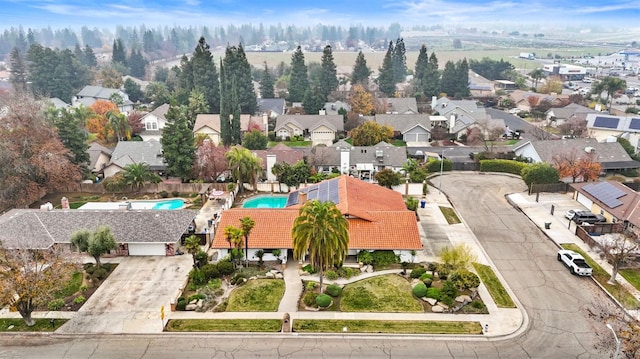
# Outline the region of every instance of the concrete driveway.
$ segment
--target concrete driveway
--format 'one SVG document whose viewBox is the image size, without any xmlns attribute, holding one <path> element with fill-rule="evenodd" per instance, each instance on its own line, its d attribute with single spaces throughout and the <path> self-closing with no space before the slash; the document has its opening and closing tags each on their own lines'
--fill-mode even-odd
<svg viewBox="0 0 640 359">
<path fill-rule="evenodd" d="M 164 327 L 159 314 L 163 305 L 167 314 L 170 310 L 170 301 L 177 296 L 181 287 L 186 283 L 189 271 L 192 267 L 192 257 L 188 255 L 169 257 L 152 256 L 142 257 L 127 257 L 119 258 L 119 265 L 100 287 L 83 306 L 73 319 L 68 322 L 57 331 L 61 333 L 144 333 L 161 332 Z"/>
</svg>

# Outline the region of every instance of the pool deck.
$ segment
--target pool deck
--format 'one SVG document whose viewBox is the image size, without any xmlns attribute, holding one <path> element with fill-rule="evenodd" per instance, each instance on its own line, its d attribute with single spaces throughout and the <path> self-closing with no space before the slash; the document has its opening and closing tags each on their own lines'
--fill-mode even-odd
<svg viewBox="0 0 640 359">
<path fill-rule="evenodd" d="M 108 202 L 88 202 L 82 206 L 77 209 L 84 210 L 117 210 L 128 203 L 131 205 L 131 210 L 149 210 L 154 209 L 153 207 L 159 203 L 160 203 L 178 200 L 183 200 L 181 199 L 176 198 L 172 199 L 146 200 L 132 200 L 128 201 Z"/>
</svg>

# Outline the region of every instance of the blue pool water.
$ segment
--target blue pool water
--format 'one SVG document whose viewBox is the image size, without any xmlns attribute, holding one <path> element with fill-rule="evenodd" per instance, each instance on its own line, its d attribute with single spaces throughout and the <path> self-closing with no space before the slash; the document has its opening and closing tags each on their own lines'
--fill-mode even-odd
<svg viewBox="0 0 640 359">
<path fill-rule="evenodd" d="M 184 205 L 184 201 L 181 199 L 173 199 L 169 200 L 156 202 L 155 203 L 151 209 L 156 210 L 174 210 L 182 208 Z"/>
<path fill-rule="evenodd" d="M 244 201 L 242 208 L 284 208 L 287 200 L 287 196 L 262 196 Z"/>
</svg>

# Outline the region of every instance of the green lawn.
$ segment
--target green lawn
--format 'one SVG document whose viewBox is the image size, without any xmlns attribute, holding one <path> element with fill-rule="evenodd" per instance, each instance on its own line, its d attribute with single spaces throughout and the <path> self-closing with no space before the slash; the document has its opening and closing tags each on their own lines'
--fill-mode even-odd
<svg viewBox="0 0 640 359">
<path fill-rule="evenodd" d="M 473 263 L 473 265 L 480 278 L 487 288 L 498 308 L 516 308 L 516 306 L 504 287 L 493 271 L 491 267 L 478 263 Z"/>
<path fill-rule="evenodd" d="M 63 299 L 74 294 L 79 291 L 81 285 L 83 280 L 83 272 L 75 272 L 67 285 L 61 290 L 56 293 L 54 297 Z"/>
<path fill-rule="evenodd" d="M 373 277 L 349 284 L 345 286 L 340 301 L 340 310 L 343 312 L 424 312 L 421 302 L 413 296 L 410 283 L 406 279 L 394 274 Z"/>
<path fill-rule="evenodd" d="M 402 140 L 392 140 L 392 145 L 393 145 L 397 147 L 406 147 L 406 142 Z"/>
<path fill-rule="evenodd" d="M 623 276 L 627 281 L 637 289 L 640 290 L 640 270 L 638 269 L 621 269 L 620 271 L 619 269 L 619 274 Z"/>
<path fill-rule="evenodd" d="M 612 285 L 608 283 L 611 275 L 575 244 L 562 244 L 562 247 L 576 252 L 582 255 L 587 263 L 592 267 L 593 271 L 592 275 L 595 280 L 602 286 L 627 309 L 640 309 L 640 302 L 622 286 L 618 284 Z"/>
<path fill-rule="evenodd" d="M 240 287 L 233 290 L 230 295 L 226 311 L 231 312 L 273 312 L 277 311 L 280 302 L 283 296 L 285 289 L 285 284 L 283 280 L 271 279 L 257 279 L 250 280 Z"/>
<path fill-rule="evenodd" d="M 57 329 L 67 321 L 66 319 L 55 319 L 53 328 L 51 325 L 50 319 L 35 319 L 35 325 L 31 327 L 27 326 L 22 318 L 9 318 L 5 319 L 0 319 L 0 332 L 51 332 Z"/>
<path fill-rule="evenodd" d="M 347 332 L 360 333 L 381 333 L 404 334 L 482 334 L 482 327 L 480 323 L 476 322 L 432 321 L 387 321 L 365 320 L 293 320 L 293 330 L 296 332 L 309 332 L 332 333 L 343 332 L 343 328 L 347 327 Z"/>
<path fill-rule="evenodd" d="M 286 146 L 293 147 L 310 147 L 312 143 L 312 141 L 288 141 L 274 142 L 270 141 L 267 146 L 269 148 L 281 143 L 285 144 Z"/>
<path fill-rule="evenodd" d="M 456 224 L 461 223 L 460 219 L 459 218 L 456 214 L 453 208 L 440 206 L 439 207 L 442 213 L 445 217 L 448 223 L 451 224 Z"/>
<path fill-rule="evenodd" d="M 280 319 L 190 319 L 188 320 L 169 320 L 165 329 L 168 332 L 280 332 L 282 323 Z"/>
</svg>

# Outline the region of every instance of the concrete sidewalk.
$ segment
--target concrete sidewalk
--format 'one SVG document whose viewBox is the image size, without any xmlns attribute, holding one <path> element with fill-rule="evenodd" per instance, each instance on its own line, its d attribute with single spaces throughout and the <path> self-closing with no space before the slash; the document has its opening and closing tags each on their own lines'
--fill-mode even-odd
<svg viewBox="0 0 640 359">
<path fill-rule="evenodd" d="M 579 203 L 571 198 L 569 194 L 542 193 L 537 197 L 538 201 L 536 203 L 536 195 L 530 195 L 518 193 L 507 195 L 507 200 L 520 210 L 545 233 L 545 235 L 560 247 L 563 244 L 575 244 L 586 253 L 608 273 L 612 273 L 612 266 L 605 260 L 601 259 L 600 254 L 594 251 L 575 234 L 575 224 L 564 217 L 564 212 L 570 209 L 582 207 Z M 619 274 L 616 277 L 616 282 L 622 286 L 640 301 L 640 291 L 634 287 Z M 640 320 L 640 310 L 625 310 L 631 315 Z M 545 223 L 549 223 L 549 229 L 545 228 Z M 611 297 L 614 301 L 618 302 L 615 298 Z"/>
</svg>

